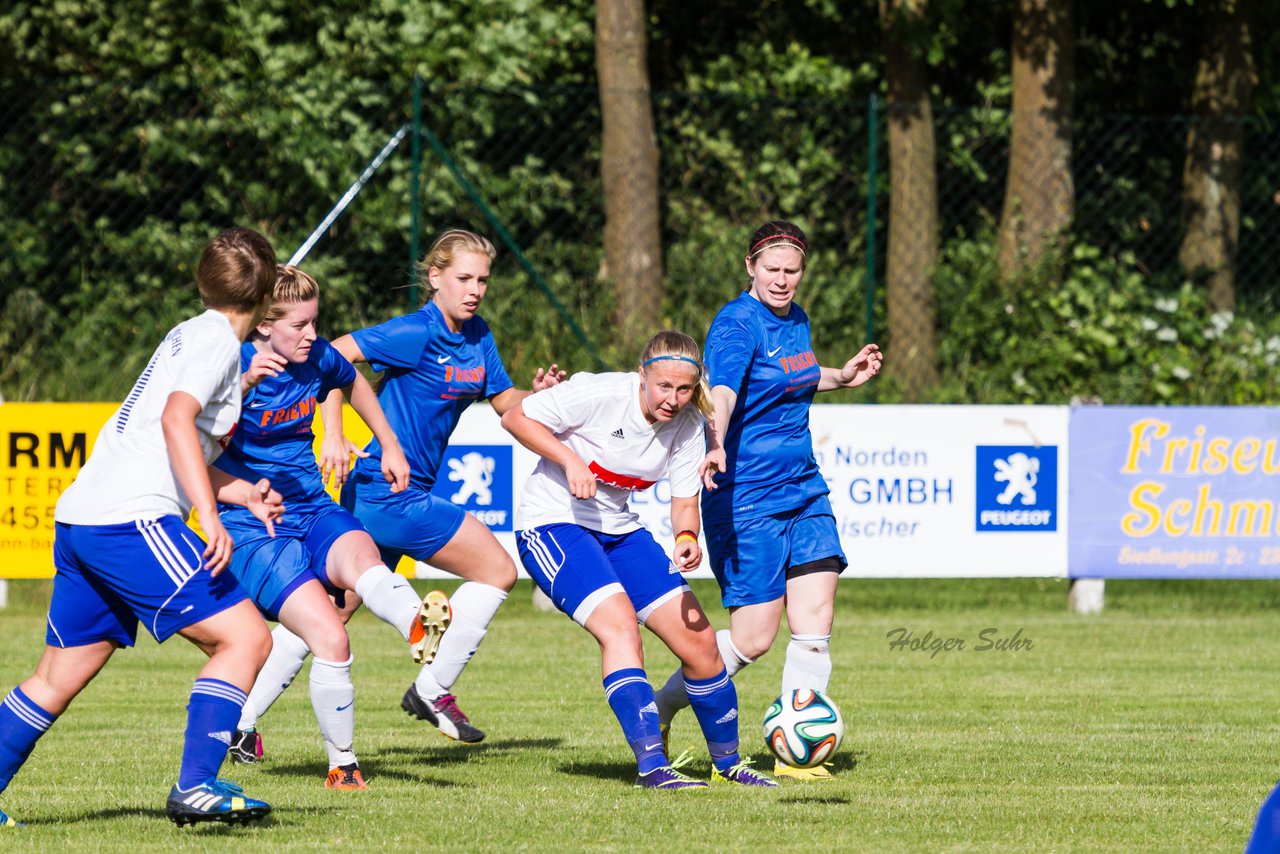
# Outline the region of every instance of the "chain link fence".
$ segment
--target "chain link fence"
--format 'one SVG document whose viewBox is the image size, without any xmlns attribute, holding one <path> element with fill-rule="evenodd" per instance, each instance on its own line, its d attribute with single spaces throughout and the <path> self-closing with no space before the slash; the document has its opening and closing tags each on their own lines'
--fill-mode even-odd
<svg viewBox="0 0 1280 854">
<path fill-rule="evenodd" d="M 395 91 L 358 81 L 335 81 L 331 89 L 180 78 L 124 83 L 68 78 L 0 82 L 0 391 L 9 399 L 113 399 L 126 390 L 165 328 L 197 308 L 191 275 L 199 248 L 216 230 L 231 224 L 253 225 L 270 235 L 283 262 L 300 245 L 399 128 L 412 128 L 303 262 L 322 285 L 322 334 L 334 336 L 418 305 L 411 260 L 444 227 L 467 226 L 494 237 L 501 247 L 484 310 L 517 382 L 553 358 L 571 369 L 630 366 L 635 344 L 618 338 L 603 251 L 604 215 L 599 94 L 594 88 L 538 88 L 499 92 L 425 87 L 417 111 L 411 86 Z M 701 339 L 714 313 L 746 283 L 742 262 L 750 232 L 767 218 L 793 218 L 808 232 L 813 249 L 799 301 L 812 317 L 819 359 L 834 364 L 856 351 L 870 330 L 892 354 L 905 343 L 888 339 L 883 279 L 890 179 L 879 101 L 757 98 L 661 91 L 652 97 L 660 160 L 658 198 L 661 219 L 662 311 L 650 325 L 678 327 Z M 1190 119 L 1087 115 L 1076 118 L 1072 150 L 1075 209 L 1072 240 L 1130 262 L 1154 282 L 1177 287 L 1184 147 Z M 947 265 L 964 245 L 989 246 L 1000 216 L 1009 151 L 1007 110 L 935 110 L 939 265 Z M 1277 291 L 1274 256 L 1280 246 L 1280 130 L 1258 118 L 1246 127 L 1237 285 L 1244 306 L 1275 313 Z M 940 339 L 975 333 L 957 326 L 954 300 L 939 291 L 935 322 Z M 942 364 L 940 387 L 951 381 L 966 365 Z"/>
</svg>

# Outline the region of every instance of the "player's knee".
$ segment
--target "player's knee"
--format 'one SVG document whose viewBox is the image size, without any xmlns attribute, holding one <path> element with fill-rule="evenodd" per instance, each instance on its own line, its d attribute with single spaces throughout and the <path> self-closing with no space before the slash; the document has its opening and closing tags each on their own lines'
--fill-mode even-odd
<svg viewBox="0 0 1280 854">
<path fill-rule="evenodd" d="M 754 661 L 769 651 L 777 634 L 776 629 L 771 633 L 754 635 L 745 637 L 732 636 L 733 645 L 738 650 L 750 661 Z"/>
<path fill-rule="evenodd" d="M 349 639 L 345 631 L 340 627 L 335 631 L 322 632 L 320 637 L 316 639 L 314 644 L 309 645 L 315 657 L 330 661 L 344 661 L 350 657 L 350 648 Z"/>
<path fill-rule="evenodd" d="M 504 552 L 502 558 L 491 563 L 482 577 L 476 580 L 507 592 L 513 588 L 518 576 L 514 561 Z"/>
<path fill-rule="evenodd" d="M 252 629 L 247 628 L 242 632 L 238 633 L 233 643 L 244 650 L 244 654 L 255 664 L 257 670 L 264 665 L 272 650 L 273 644 L 272 636 L 265 622 L 259 620 L 252 624 Z"/>
<path fill-rule="evenodd" d="M 716 644 L 714 634 L 707 633 L 708 637 L 706 642 L 700 642 L 686 653 L 682 663 L 682 669 L 686 676 L 696 679 L 709 679 L 718 675 L 725 667 Z"/>
</svg>

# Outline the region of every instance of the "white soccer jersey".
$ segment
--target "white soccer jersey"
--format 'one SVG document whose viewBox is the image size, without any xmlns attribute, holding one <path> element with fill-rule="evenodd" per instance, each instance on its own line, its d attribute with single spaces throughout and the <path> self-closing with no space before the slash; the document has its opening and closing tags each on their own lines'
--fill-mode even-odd
<svg viewBox="0 0 1280 854">
<path fill-rule="evenodd" d="M 218 457 L 240 417 L 239 341 L 226 317 L 213 309 L 175 326 L 160 344 L 124 402 L 101 429 L 89 459 L 57 504 L 54 517 L 58 522 L 81 525 L 115 524 L 176 514 L 185 519 L 193 505 L 177 483 L 172 471 L 160 419 L 171 392 L 182 391 L 192 395 L 203 407 L 195 422 L 206 464 Z"/>
<path fill-rule="evenodd" d="M 542 458 L 523 490 L 514 525 L 521 530 L 557 523 L 571 523 L 608 534 L 628 533 L 641 527 L 638 516 L 628 508 L 630 493 L 646 489 L 666 475 L 670 480 L 672 497 L 698 497 L 702 485 L 697 471 L 705 455 L 704 417 L 691 405 L 669 422 L 651 424 L 642 416 L 638 373 L 578 373 L 569 380 L 523 399 L 524 414 L 543 424 L 590 466 L 598 482 L 596 497 L 583 501 L 572 496 L 563 467 Z"/>
</svg>

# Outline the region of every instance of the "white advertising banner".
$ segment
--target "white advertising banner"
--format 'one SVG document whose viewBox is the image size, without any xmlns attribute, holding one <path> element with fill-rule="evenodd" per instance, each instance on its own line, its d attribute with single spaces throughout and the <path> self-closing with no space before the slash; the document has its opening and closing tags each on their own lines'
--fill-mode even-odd
<svg viewBox="0 0 1280 854">
<path fill-rule="evenodd" d="M 967 406 L 815 405 L 810 411 L 816 456 L 832 491 L 830 496 L 849 566 L 846 577 L 972 577 L 1067 576 L 1067 407 Z M 511 526 L 521 487 L 536 463 L 534 455 L 510 439 L 490 407 L 477 405 L 464 412 L 434 489 L 488 524 L 519 565 Z M 665 479 L 646 492 L 634 494 L 632 504 L 659 542 L 670 550 L 669 487 Z M 419 574 L 435 575 L 437 571 L 420 564 Z M 710 577 L 704 566 L 693 577 Z"/>
</svg>

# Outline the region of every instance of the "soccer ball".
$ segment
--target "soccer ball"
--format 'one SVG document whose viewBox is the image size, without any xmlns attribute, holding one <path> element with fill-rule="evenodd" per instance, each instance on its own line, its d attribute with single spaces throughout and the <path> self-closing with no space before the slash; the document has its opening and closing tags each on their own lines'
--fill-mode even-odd
<svg viewBox="0 0 1280 854">
<path fill-rule="evenodd" d="M 808 768 L 818 766 L 832 756 L 838 748 L 844 735 L 844 724 L 840 710 L 832 700 L 820 692 L 808 689 L 797 689 L 785 693 L 771 704 L 764 716 L 763 733 L 767 745 L 780 762 L 793 767 Z"/>
</svg>

